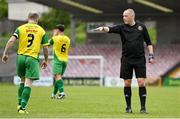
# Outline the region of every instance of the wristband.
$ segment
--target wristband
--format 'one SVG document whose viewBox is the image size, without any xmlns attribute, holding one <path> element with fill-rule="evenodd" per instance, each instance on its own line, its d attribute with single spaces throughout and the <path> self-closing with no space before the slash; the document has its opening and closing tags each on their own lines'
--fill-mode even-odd
<svg viewBox="0 0 180 119">
<path fill-rule="evenodd" d="M 154 59 L 154 54 L 150 53 L 149 56 L 149 60 L 152 59 Z"/>
</svg>

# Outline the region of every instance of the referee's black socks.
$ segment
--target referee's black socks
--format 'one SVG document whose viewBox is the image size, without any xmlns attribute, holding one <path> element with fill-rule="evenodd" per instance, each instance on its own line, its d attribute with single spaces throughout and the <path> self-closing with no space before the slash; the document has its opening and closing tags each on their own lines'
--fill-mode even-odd
<svg viewBox="0 0 180 119">
<path fill-rule="evenodd" d="M 131 108 L 131 87 L 124 87 L 124 94 L 126 102 L 127 108 Z"/>
<path fill-rule="evenodd" d="M 139 87 L 139 94 L 141 105 L 141 109 L 145 109 L 146 98 L 147 92 L 146 91 L 146 87 Z"/>
</svg>

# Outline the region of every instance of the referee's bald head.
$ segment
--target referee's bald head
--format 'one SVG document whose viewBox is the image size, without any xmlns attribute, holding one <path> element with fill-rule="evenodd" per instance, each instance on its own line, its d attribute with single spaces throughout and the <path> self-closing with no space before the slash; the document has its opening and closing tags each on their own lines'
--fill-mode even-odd
<svg viewBox="0 0 180 119">
<path fill-rule="evenodd" d="M 135 18 L 135 11 L 133 9 L 129 8 L 123 11 L 125 12 L 129 12 L 130 15 Z"/>
<path fill-rule="evenodd" d="M 127 24 L 132 25 L 130 24 L 134 23 L 135 19 L 135 13 L 133 9 L 129 8 L 129 9 L 124 10 L 123 15 L 123 20 L 125 24 Z"/>
<path fill-rule="evenodd" d="M 30 12 L 28 15 L 28 20 L 35 21 L 33 22 L 38 22 L 39 18 L 39 14 L 36 12 Z"/>
</svg>

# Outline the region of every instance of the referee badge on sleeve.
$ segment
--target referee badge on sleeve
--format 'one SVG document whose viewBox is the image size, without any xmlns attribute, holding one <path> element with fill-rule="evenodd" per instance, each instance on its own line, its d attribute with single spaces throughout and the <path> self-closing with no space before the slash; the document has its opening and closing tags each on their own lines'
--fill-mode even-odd
<svg viewBox="0 0 180 119">
<path fill-rule="evenodd" d="M 141 31 L 143 30 L 142 26 L 138 26 L 138 30 Z"/>
</svg>

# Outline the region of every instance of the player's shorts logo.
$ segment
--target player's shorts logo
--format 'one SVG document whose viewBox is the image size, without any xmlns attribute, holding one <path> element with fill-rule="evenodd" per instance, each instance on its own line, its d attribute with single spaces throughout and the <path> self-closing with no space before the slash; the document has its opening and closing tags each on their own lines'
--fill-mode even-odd
<svg viewBox="0 0 180 119">
<path fill-rule="evenodd" d="M 141 31 L 143 30 L 142 26 L 138 26 L 138 30 Z"/>
</svg>

